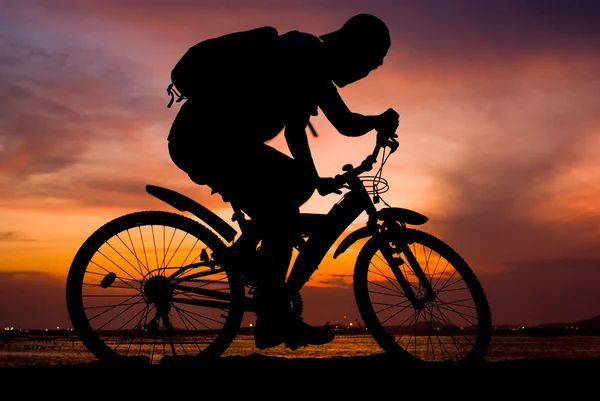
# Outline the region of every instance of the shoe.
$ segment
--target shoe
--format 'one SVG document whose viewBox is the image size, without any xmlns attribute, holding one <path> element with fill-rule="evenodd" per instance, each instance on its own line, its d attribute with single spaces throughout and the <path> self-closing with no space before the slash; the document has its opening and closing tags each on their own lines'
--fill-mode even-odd
<svg viewBox="0 0 600 401">
<path fill-rule="evenodd" d="M 297 350 L 300 346 L 315 345 L 324 345 L 334 340 L 335 336 L 331 330 L 324 328 L 312 326 L 300 320 L 294 325 L 294 328 L 289 332 L 285 342 L 285 346 L 293 350 Z"/>
<path fill-rule="evenodd" d="M 287 336 L 286 336 L 289 326 L 285 319 L 278 319 L 270 315 L 263 316 L 262 315 L 257 317 L 256 325 L 254 331 L 255 346 L 259 349 L 265 349 L 277 346 L 285 342 Z"/>
<path fill-rule="evenodd" d="M 274 347 L 281 344 L 286 340 L 287 334 L 290 330 L 294 321 L 291 304 L 286 301 L 282 291 L 271 288 L 267 291 L 262 291 L 257 287 L 256 299 L 256 325 L 254 331 L 255 346 L 259 349 L 264 349 Z"/>
</svg>

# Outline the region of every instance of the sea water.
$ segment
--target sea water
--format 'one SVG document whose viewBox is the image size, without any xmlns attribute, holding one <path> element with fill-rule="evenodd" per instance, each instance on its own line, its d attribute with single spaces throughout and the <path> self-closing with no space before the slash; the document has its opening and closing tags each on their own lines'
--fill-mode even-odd
<svg viewBox="0 0 600 401">
<path fill-rule="evenodd" d="M 493 336 L 485 360 L 490 361 L 499 361 L 540 358 L 600 358 L 600 335 L 579 335 L 548 337 L 516 336 Z M 76 335 L 63 335 L 57 336 L 48 335 L 44 336 L 15 336 L 9 339 L 0 340 L 0 367 L 12 367 L 38 365 L 56 366 L 92 362 L 98 360 L 85 348 Z M 320 346 L 307 346 L 294 351 L 286 349 L 283 345 L 265 350 L 259 350 L 254 347 L 254 341 L 252 335 L 238 335 L 223 356 L 245 356 L 253 354 L 291 358 L 321 358 L 363 356 L 384 353 L 369 334 L 344 334 L 336 336 L 333 342 Z"/>
</svg>

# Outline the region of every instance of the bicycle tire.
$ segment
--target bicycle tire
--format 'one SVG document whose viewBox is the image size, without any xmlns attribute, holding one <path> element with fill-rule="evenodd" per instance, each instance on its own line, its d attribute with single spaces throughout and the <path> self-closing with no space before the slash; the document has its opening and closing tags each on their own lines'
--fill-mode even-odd
<svg viewBox="0 0 600 401">
<path fill-rule="evenodd" d="M 67 276 L 66 295 L 68 313 L 74 329 L 85 346 L 99 361 L 125 357 L 140 357 L 152 364 L 159 362 L 162 357 L 176 355 L 193 355 L 201 357 L 218 357 L 225 352 L 236 336 L 241 324 L 244 312 L 243 304 L 244 286 L 241 276 L 229 272 L 216 266 L 199 266 L 178 276 L 180 283 L 193 290 L 174 287 L 175 278 L 168 279 L 177 267 L 204 260 L 211 262 L 211 253 L 223 250 L 226 245 L 210 229 L 186 216 L 162 211 L 141 211 L 118 217 L 99 228 L 84 242 L 74 257 Z M 193 304 L 189 301 L 217 302 L 204 294 L 196 293 L 197 289 L 212 289 L 226 292 L 229 298 L 217 308 Z M 201 272 L 207 276 L 194 279 L 190 274 Z M 152 317 L 160 316 L 154 323 Z"/>
<path fill-rule="evenodd" d="M 436 298 L 422 308 L 414 308 L 402 290 L 379 249 L 386 243 L 393 243 L 394 235 L 389 231 L 370 238 L 359 252 L 353 276 L 353 287 L 357 307 L 367 329 L 386 354 L 399 357 L 408 362 L 423 363 L 462 363 L 479 362 L 484 358 L 490 342 L 491 330 L 491 314 L 487 298 L 481 285 L 473 271 L 460 255 L 444 242 L 430 234 L 410 228 L 405 228 L 411 251 L 417 258 L 436 292 Z M 424 289 L 409 268 L 404 254 L 398 252 L 397 256 L 405 263 L 400 268 L 417 295 L 424 295 Z M 439 263 L 443 258 L 447 263 L 442 267 Z M 467 287 L 461 288 L 459 282 L 464 282 Z"/>
</svg>

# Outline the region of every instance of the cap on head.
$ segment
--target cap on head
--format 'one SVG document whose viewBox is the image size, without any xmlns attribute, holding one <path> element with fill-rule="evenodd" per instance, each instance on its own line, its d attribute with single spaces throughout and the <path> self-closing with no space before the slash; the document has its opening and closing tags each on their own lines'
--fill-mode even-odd
<svg viewBox="0 0 600 401">
<path fill-rule="evenodd" d="M 346 45 L 363 50 L 373 52 L 381 52 L 385 54 L 388 50 L 391 44 L 390 31 L 384 22 L 376 16 L 369 14 L 359 14 L 352 17 L 338 30 L 321 36 L 322 40 L 331 40 L 341 45 Z"/>
<path fill-rule="evenodd" d="M 331 56 L 330 69 L 332 76 L 332 80 L 337 86 L 342 87 L 365 77 L 382 64 L 391 44 L 390 34 L 388 29 L 381 19 L 369 14 L 358 14 L 351 18 L 338 30 L 325 34 L 320 37 L 324 42 L 330 44 Z"/>
</svg>

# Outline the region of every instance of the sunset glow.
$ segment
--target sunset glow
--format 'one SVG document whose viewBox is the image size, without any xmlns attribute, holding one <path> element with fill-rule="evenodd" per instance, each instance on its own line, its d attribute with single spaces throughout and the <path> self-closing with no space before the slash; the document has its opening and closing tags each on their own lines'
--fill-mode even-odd
<svg viewBox="0 0 600 401">
<path fill-rule="evenodd" d="M 337 29 L 351 16 L 362 11 L 378 15 L 389 25 L 393 45 L 381 68 L 340 92 L 353 112 L 376 115 L 391 107 L 400 112 L 399 148 L 383 169 L 391 189 L 382 197 L 390 205 L 414 210 L 431 218 L 421 229 L 447 242 L 472 266 L 488 295 L 494 322 L 530 325 L 589 318 L 600 314 L 600 202 L 600 99 L 599 6 L 596 2 L 539 1 L 375 1 L 220 1 L 7 0 L 0 11 L 0 306 L 0 325 L 69 327 L 64 304 L 64 281 L 74 255 L 86 238 L 102 225 L 123 214 L 144 210 L 176 211 L 145 192 L 146 183 L 175 189 L 207 206 L 237 229 L 229 205 L 207 188 L 194 184 L 168 157 L 166 137 L 180 104 L 167 108 L 170 71 L 186 49 L 202 39 L 263 25 L 275 26 L 281 33 L 296 29 L 319 35 Z M 319 324 L 355 310 L 351 294 L 353 265 L 359 246 L 355 246 L 334 260 L 331 251 L 306 288 L 306 321 Z M 320 176 L 338 175 L 345 163 L 357 164 L 373 149 L 375 133 L 358 138 L 343 138 L 320 113 L 312 121 L 320 137 L 308 136 Z M 302 211 L 324 214 L 339 198 L 339 194 L 321 197 L 316 193 Z M 282 135 L 270 144 L 287 153 Z M 359 218 L 353 230 L 365 222 Z"/>
</svg>

